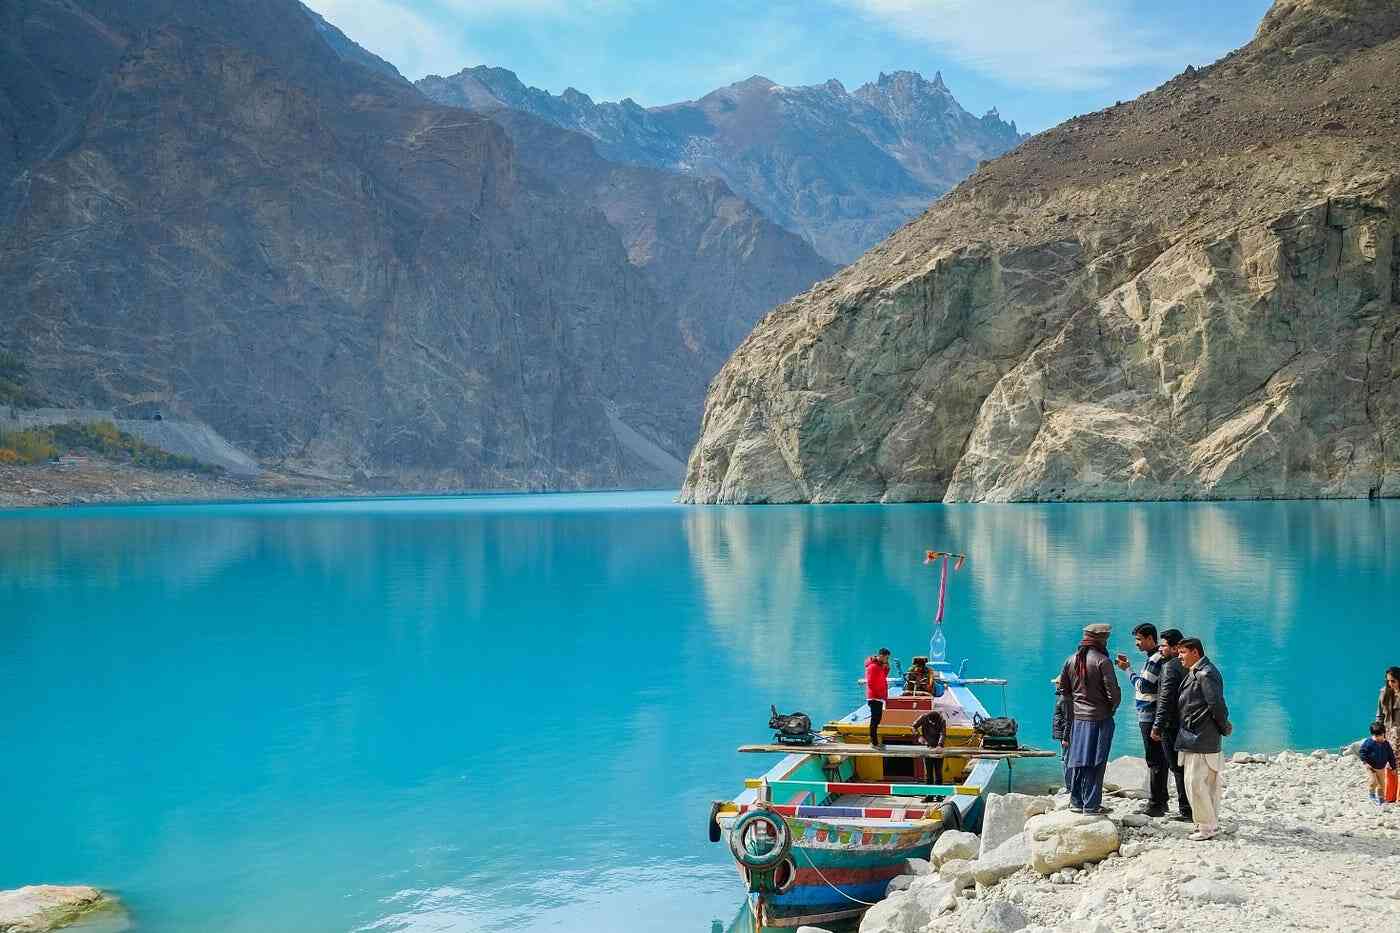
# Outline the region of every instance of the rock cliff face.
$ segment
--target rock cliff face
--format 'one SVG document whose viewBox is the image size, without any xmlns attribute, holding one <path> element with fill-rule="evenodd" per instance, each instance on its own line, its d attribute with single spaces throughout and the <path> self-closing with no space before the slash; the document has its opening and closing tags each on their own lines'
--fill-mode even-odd
<svg viewBox="0 0 1400 933">
<path fill-rule="evenodd" d="M 687 350 L 696 356 L 706 377 L 714 375 L 765 312 L 836 270 L 797 236 L 777 226 L 717 179 L 683 175 L 662 170 L 612 162 L 599 157 L 592 139 L 515 110 L 496 110 L 491 118 L 508 130 L 521 165 L 541 179 L 598 210 L 617 231 L 632 265 L 640 270 L 662 303 L 661 311 L 674 319 Z M 705 385 L 698 385 L 688 398 L 697 424 Z"/>
<path fill-rule="evenodd" d="M 849 93 L 837 80 L 809 87 L 784 87 L 758 76 L 715 91 L 696 101 L 645 110 L 634 102 L 598 103 L 572 87 L 559 96 L 524 86 L 510 70 L 480 66 L 449 77 L 429 76 L 417 84 L 433 100 L 480 111 L 510 108 L 583 133 L 594 140 L 600 155 L 610 160 L 720 179 L 777 224 L 798 233 L 833 263 L 850 262 L 973 171 L 979 161 L 1001 154 L 1021 141 L 1014 124 L 1003 122 L 995 110 L 978 119 L 961 107 L 937 75 L 930 81 L 913 72 L 897 72 Z"/>
<path fill-rule="evenodd" d="M 1278 0 L 1249 45 L 1199 72 L 1192 69 L 1133 102 L 1075 119 L 1034 138 L 982 170 L 852 266 L 768 315 L 715 379 L 708 397 L 701 439 L 692 453 L 683 497 L 694 502 L 1115 499 L 1400 496 L 1400 83 L 1400 8 L 1388 0 Z"/>
<path fill-rule="evenodd" d="M 153 401 L 176 419 L 201 421 L 277 470 L 399 488 L 563 488 L 652 485 L 678 481 L 706 383 L 727 352 L 763 310 L 830 270 L 813 253 L 719 188 L 690 178 L 679 188 L 639 170 L 618 182 L 671 198 L 655 206 L 577 193 L 539 153 L 523 153 L 497 121 L 430 102 L 395 72 L 293 0 L 209 4 L 164 0 L 115 5 L 90 0 L 18 0 L 0 9 L 0 347 L 28 366 L 30 391 L 55 405 L 108 408 Z M 697 278 L 713 274 L 725 285 L 724 299 L 700 308 Z M 610 179 L 592 155 L 566 166 L 602 187 Z M 677 268 L 651 269 L 646 244 Z"/>
</svg>

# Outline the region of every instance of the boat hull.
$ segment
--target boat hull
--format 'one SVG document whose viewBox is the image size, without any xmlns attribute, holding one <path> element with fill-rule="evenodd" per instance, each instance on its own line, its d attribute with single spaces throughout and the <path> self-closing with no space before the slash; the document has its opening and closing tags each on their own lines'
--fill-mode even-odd
<svg viewBox="0 0 1400 933">
<path fill-rule="evenodd" d="M 783 893 L 759 894 L 750 898 L 755 930 L 789 929 L 815 921 L 856 915 L 884 897 L 890 880 L 905 872 L 907 858 L 928 858 L 934 843 L 945 827 L 942 821 L 929 820 L 900 826 L 859 824 L 851 822 L 814 820 L 789 817 L 784 819 L 793 837 L 792 858 L 796 871 L 791 887 Z"/>
</svg>

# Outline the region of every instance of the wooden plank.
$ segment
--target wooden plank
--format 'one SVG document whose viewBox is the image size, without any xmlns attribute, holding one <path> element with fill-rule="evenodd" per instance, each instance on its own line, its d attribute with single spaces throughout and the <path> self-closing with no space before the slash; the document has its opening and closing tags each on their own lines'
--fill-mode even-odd
<svg viewBox="0 0 1400 933">
<path fill-rule="evenodd" d="M 787 804 L 787 794 L 798 791 L 809 791 L 818 796 L 836 794 L 909 797 L 966 795 L 977 796 L 982 792 L 979 786 L 951 784 L 881 783 L 869 782 L 834 782 L 781 780 L 768 783 L 774 798 Z"/>
<path fill-rule="evenodd" d="M 767 914 L 763 922 L 763 926 L 778 928 L 792 928 L 853 918 L 862 914 L 869 908 L 863 907 L 858 907 L 827 913 L 801 916 L 797 917 L 774 917 Z"/>
<path fill-rule="evenodd" d="M 896 822 L 915 822 L 942 818 L 941 803 L 920 807 L 907 808 L 884 807 L 859 807 L 780 804 L 768 804 L 760 808 L 784 816 L 817 820 L 850 819 L 881 820 Z M 732 805 L 730 809 L 722 809 L 721 813 L 737 815 L 760 809 L 757 805 Z"/>
<path fill-rule="evenodd" d="M 739 746 L 740 753 L 785 753 L 805 755 L 830 755 L 899 758 L 957 758 L 980 759 L 1037 758 L 1057 758 L 1058 752 L 1026 748 L 1013 751 L 985 749 L 979 747 L 953 748 L 912 745 L 887 745 L 882 748 L 876 748 L 867 744 L 828 743 L 805 746 L 793 746 L 778 744 L 755 744 Z"/>
</svg>

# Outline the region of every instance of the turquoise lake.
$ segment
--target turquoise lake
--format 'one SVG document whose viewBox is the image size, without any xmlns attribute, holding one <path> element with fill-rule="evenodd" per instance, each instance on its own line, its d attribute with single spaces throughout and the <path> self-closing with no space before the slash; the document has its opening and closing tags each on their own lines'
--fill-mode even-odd
<svg viewBox="0 0 1400 933">
<path fill-rule="evenodd" d="M 769 703 L 827 719 L 861 704 L 861 659 L 882 644 L 906 660 L 926 647 L 937 596 L 935 572 L 920 561 L 927 547 L 968 552 L 971 562 L 951 579 L 947 625 L 952 660 L 969 657 L 968 675 L 1010 677 L 1004 702 L 1029 742 L 1048 744 L 1052 677 L 1089 620 L 1114 622 L 1112 646 L 1132 653 L 1130 626 L 1144 619 L 1200 636 L 1223 672 L 1237 730 L 1226 750 L 1335 747 L 1365 734 L 1386 665 L 1400 664 L 1400 502 L 695 508 L 674 505 L 672 493 L 478 497 L 0 512 L 0 751 L 0 889 L 38 882 L 96 884 L 120 895 L 140 931 L 705 931 L 733 919 L 743 893 L 725 851 L 705 839 L 709 800 L 731 796 L 770 759 L 735 754 L 736 745 L 765 738 Z M 1040 789 L 1056 777 L 1054 762 L 1017 766 L 1016 781 Z M 1142 751 L 1125 708 L 1114 754 Z M 1002 691 L 987 687 L 982 700 L 1000 713 Z"/>
</svg>

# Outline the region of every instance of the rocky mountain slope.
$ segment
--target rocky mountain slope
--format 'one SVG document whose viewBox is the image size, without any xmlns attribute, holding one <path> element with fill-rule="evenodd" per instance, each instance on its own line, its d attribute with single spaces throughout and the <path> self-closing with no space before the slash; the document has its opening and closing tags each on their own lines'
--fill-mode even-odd
<svg viewBox="0 0 1400 933">
<path fill-rule="evenodd" d="M 630 100 L 601 104 L 571 87 L 558 97 L 525 85 L 509 70 L 479 66 L 448 77 L 428 76 L 417 84 L 433 100 L 478 111 L 515 110 L 590 136 L 605 159 L 723 180 L 735 192 L 782 226 L 798 233 L 833 263 L 849 263 L 973 171 L 980 161 L 1006 152 L 1021 140 L 1014 124 L 1002 121 L 994 109 L 979 119 L 960 107 L 938 74 L 930 81 L 913 72 L 895 72 L 849 93 L 837 80 L 809 87 L 784 87 L 758 76 L 712 92 L 696 101 L 645 109 Z"/>
<path fill-rule="evenodd" d="M 678 480 L 708 378 L 761 311 L 830 270 L 816 255 L 715 184 L 692 178 L 676 185 L 645 170 L 612 175 L 578 136 L 547 127 L 556 151 L 576 151 L 567 165 L 521 149 L 499 122 L 428 101 L 396 72 L 293 0 L 208 4 L 168 0 L 116 5 L 92 0 L 19 0 L 0 8 L 0 343 L 27 367 L 30 391 L 54 405 L 111 408 L 152 401 L 174 418 L 204 422 L 275 470 L 383 488 L 562 488 L 651 485 Z M 657 206 L 578 192 L 560 182 L 564 172 L 647 191 Z M 699 300 L 710 276 L 723 285 L 722 301 Z"/>
<path fill-rule="evenodd" d="M 1391 0 L 1277 0 L 1250 44 L 1200 72 L 1192 69 L 1137 100 L 1069 121 L 991 163 L 855 264 L 768 315 L 713 382 L 683 495 L 693 502 L 1113 499 L 1400 496 L 1400 82 L 1400 7 Z"/>
</svg>

